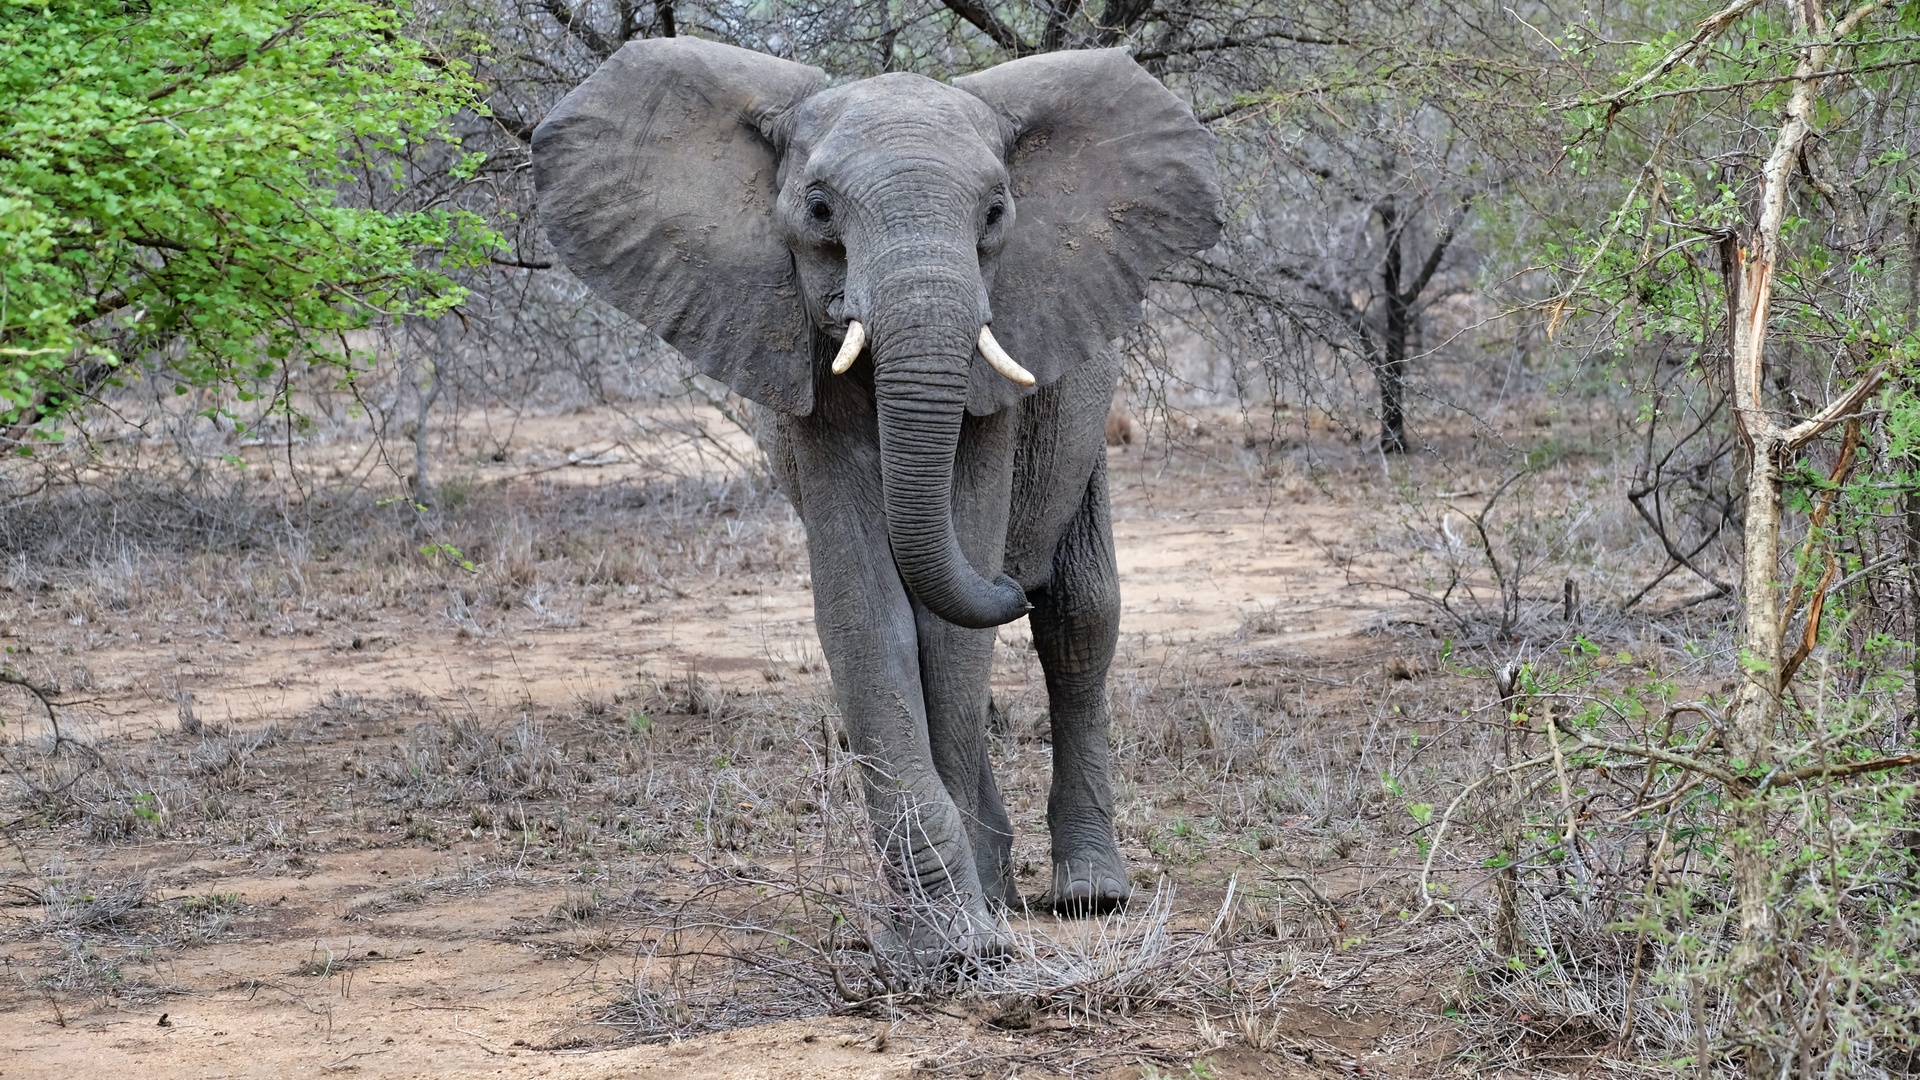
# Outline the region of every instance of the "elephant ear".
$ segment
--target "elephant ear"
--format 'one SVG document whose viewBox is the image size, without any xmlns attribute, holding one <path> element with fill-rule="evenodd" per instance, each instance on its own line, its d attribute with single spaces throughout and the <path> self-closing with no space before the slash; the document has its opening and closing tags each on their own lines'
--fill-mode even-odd
<svg viewBox="0 0 1920 1080">
<path fill-rule="evenodd" d="M 720 44 L 684 37 L 629 42 L 562 100 L 533 133 L 532 149 L 539 208 L 547 235 L 567 266 L 589 286 L 686 355 L 701 372 L 726 382 L 741 395 L 789 413 L 810 413 L 814 397 L 813 344 L 789 251 L 774 226 L 776 151 L 771 136 L 779 116 L 827 84 L 822 70 Z"/>
<path fill-rule="evenodd" d="M 1187 107 L 1120 49 L 1036 54 L 954 81 L 1010 120 L 1015 133 L 1007 155 L 1015 220 L 999 262 L 991 295 L 995 337 L 1043 386 L 1057 379 L 1069 366 L 1096 355 L 1141 320 L 1148 279 L 1172 263 L 1215 244 L 1221 231 L 1221 197 L 1211 137 Z M 976 371 L 968 410 L 979 415 L 1017 401 L 1021 390 L 1006 380 Z"/>
</svg>

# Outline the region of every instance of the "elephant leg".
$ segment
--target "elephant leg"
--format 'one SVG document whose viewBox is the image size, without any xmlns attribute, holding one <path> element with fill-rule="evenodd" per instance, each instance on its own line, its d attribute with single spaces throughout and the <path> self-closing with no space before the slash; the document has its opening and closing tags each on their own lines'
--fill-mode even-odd
<svg viewBox="0 0 1920 1080">
<path fill-rule="evenodd" d="M 1018 905 L 1011 872 L 1012 827 L 992 772 L 988 748 L 991 679 L 996 629 L 965 629 L 938 617 L 916 602 L 921 673 L 933 763 L 965 824 L 983 891 L 990 904 Z M 1004 558 L 1016 422 L 1012 413 L 966 418 L 955 464 L 954 498 L 957 538 L 968 561 L 986 575 L 999 574 Z"/>
<path fill-rule="evenodd" d="M 894 568 L 878 487 L 878 464 L 870 424 L 844 402 L 823 400 L 821 409 L 785 437 L 807 533 L 818 632 L 853 752 L 859 756 L 873 834 L 894 886 L 911 904 L 905 929 L 913 949 L 924 956 L 940 952 L 978 957 L 1002 954 L 1007 946 L 987 904 L 964 819 L 935 766 L 926 713 L 915 608 Z"/>
<path fill-rule="evenodd" d="M 853 752 L 860 757 L 872 832 L 897 890 L 919 909 L 914 918 L 939 914 L 935 909 L 957 906 L 961 927 L 938 922 L 910 927 L 916 950 L 947 945 L 972 956 L 1002 951 L 978 870 L 968 821 L 937 768 L 924 701 L 912 606 L 887 560 L 854 558 L 852 544 L 810 542 L 818 628 Z M 871 538 L 885 552 L 883 534 Z M 817 527 L 809 520 L 810 537 Z"/>
<path fill-rule="evenodd" d="M 1011 867 L 1012 828 L 993 774 L 988 749 L 989 688 L 996 631 L 959 628 L 915 605 L 919 624 L 922 675 L 926 692 L 926 708 L 933 764 L 964 821 L 983 891 L 990 904 L 1018 906 Z"/>
<path fill-rule="evenodd" d="M 1119 852 L 1115 832 L 1106 680 L 1117 642 L 1120 602 L 1103 458 L 1095 466 L 1080 507 L 1054 552 L 1048 586 L 1029 597 L 1034 606 L 1029 618 L 1048 690 L 1053 746 L 1053 772 L 1048 809 L 1054 883 L 1047 899 L 1057 911 L 1094 914 L 1123 906 L 1131 893 L 1126 865 Z"/>
</svg>

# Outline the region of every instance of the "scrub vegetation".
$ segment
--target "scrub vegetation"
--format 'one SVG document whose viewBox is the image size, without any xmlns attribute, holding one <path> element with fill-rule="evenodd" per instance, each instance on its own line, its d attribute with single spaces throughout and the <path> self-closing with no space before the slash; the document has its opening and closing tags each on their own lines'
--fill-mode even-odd
<svg viewBox="0 0 1920 1080">
<path fill-rule="evenodd" d="M 0 1020 L 23 1075 L 286 1072 L 731 1076 L 775 1066 L 817 1076 L 1909 1076 L 1920 1070 L 1919 847 L 1920 596 L 1920 173 L 1920 10 L 1911 4 L 1561 5 L 935 2 L 725 4 L 423 0 L 413 4 L 0 1 L 0 824 Z M 629 39 L 699 35 L 822 66 L 838 79 L 905 69 L 944 79 L 1037 51 L 1120 47 L 1185 100 L 1214 135 L 1230 214 L 1224 241 L 1158 278 L 1106 430 L 1124 608 L 1112 686 L 1118 839 L 1135 876 L 1128 910 L 1088 921 L 1045 915 L 1045 692 L 1024 623 L 999 631 L 992 754 L 1016 833 L 1012 955 L 983 970 L 927 968 L 903 953 L 816 639 L 803 531 L 754 449 L 747 409 L 558 267 L 533 209 L 529 138 L 547 109 Z"/>
</svg>

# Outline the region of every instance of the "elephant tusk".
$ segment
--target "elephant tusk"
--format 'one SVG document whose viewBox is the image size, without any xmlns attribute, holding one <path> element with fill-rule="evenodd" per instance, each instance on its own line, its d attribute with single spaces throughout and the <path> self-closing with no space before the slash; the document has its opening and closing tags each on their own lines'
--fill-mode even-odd
<svg viewBox="0 0 1920 1080">
<path fill-rule="evenodd" d="M 836 375 L 844 374 L 853 364 L 864 347 L 867 332 L 858 320 L 850 320 L 841 346 L 831 366 L 832 373 Z"/>
<path fill-rule="evenodd" d="M 1034 376 L 1011 358 L 993 337 L 988 326 L 983 325 L 979 333 L 978 344 L 979 350 L 995 371 L 1024 388 L 1034 386 L 1036 381 Z"/>
</svg>

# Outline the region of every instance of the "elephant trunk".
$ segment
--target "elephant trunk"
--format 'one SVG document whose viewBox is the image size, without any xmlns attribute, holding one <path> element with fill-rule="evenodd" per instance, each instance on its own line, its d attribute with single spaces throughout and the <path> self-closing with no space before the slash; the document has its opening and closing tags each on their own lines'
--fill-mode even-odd
<svg viewBox="0 0 1920 1080">
<path fill-rule="evenodd" d="M 1005 574 L 989 582 L 962 553 L 953 521 L 954 465 L 965 411 L 972 355 L 981 325 L 980 284 L 970 251 L 943 253 L 875 269 L 871 326 L 883 490 L 889 539 L 898 572 L 911 594 L 936 615 L 962 627 L 986 628 L 1012 621 L 1031 610 L 1022 588 Z"/>
</svg>

